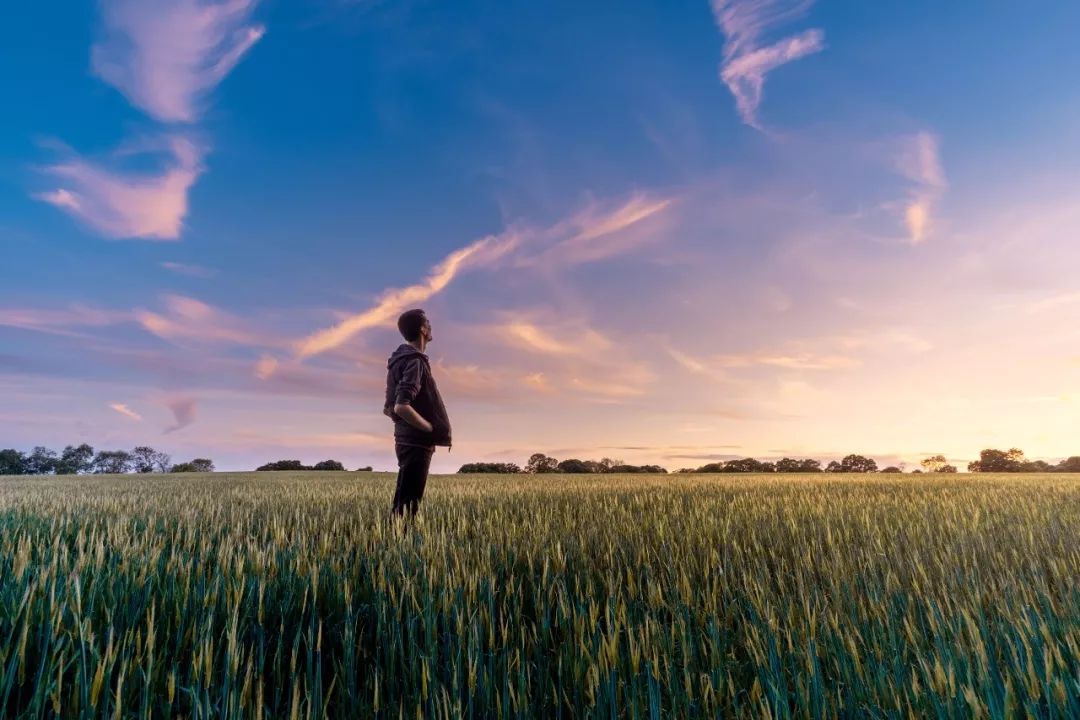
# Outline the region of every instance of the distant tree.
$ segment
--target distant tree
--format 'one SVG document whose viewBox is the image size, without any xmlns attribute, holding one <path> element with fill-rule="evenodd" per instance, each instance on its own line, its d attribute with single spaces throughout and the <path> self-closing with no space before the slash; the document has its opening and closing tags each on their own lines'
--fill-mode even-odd
<svg viewBox="0 0 1080 720">
<path fill-rule="evenodd" d="M 829 462 L 825 469 L 825 472 L 830 473 L 838 473 L 845 472 L 840 462 L 834 460 Z"/>
<path fill-rule="evenodd" d="M 531 473 L 548 473 L 557 472 L 557 468 L 559 464 L 557 460 L 542 453 L 536 453 L 529 457 L 526 467 L 526 472 Z"/>
<path fill-rule="evenodd" d="M 25 465 L 25 474 L 32 475 L 47 475 L 56 472 L 58 461 L 58 457 L 56 452 L 44 446 L 36 446 L 26 458 Z"/>
<path fill-rule="evenodd" d="M 211 459 L 204 458 L 196 458 L 189 462 L 181 463 L 171 466 L 170 473 L 208 473 L 214 471 L 214 465 Z"/>
<path fill-rule="evenodd" d="M 1061 461 L 1054 469 L 1058 472 L 1080 473 L 1080 456 L 1070 456 L 1070 457 Z"/>
<path fill-rule="evenodd" d="M 937 469 L 936 473 L 957 473 L 958 471 L 957 467 L 950 464 L 946 464 Z"/>
<path fill-rule="evenodd" d="M 725 463 L 721 462 L 715 462 L 706 464 L 692 471 L 696 473 L 716 473 L 725 472 Z"/>
<path fill-rule="evenodd" d="M 911 474 L 921 474 L 924 472 L 920 469 L 916 468 L 917 469 L 912 470 Z"/>
<path fill-rule="evenodd" d="M 131 454 L 133 471 L 139 473 L 167 472 L 171 465 L 171 459 L 169 455 L 163 452 L 158 451 L 151 447 L 145 446 L 138 446 L 132 450 Z"/>
<path fill-rule="evenodd" d="M 556 471 L 562 473 L 589 473 L 593 471 L 586 462 L 578 459 L 568 459 L 558 463 L 556 467 Z"/>
<path fill-rule="evenodd" d="M 842 459 L 840 464 L 841 468 L 841 472 L 850 473 L 870 473 L 877 472 L 877 466 L 875 461 L 860 455 L 854 454 L 849 454 Z"/>
<path fill-rule="evenodd" d="M 617 466 L 622 466 L 626 464 L 621 460 L 604 457 L 599 462 L 599 464 L 602 468 L 601 472 L 613 472 L 613 468 Z"/>
<path fill-rule="evenodd" d="M 587 468 L 587 472 L 592 473 L 600 473 L 607 472 L 607 468 L 604 467 L 600 462 L 593 460 L 584 460 L 585 465 Z"/>
<path fill-rule="evenodd" d="M 94 448 L 88 444 L 84 443 L 77 446 L 67 445 L 62 452 L 56 467 L 56 474 L 83 474 L 91 472 L 93 466 Z"/>
<path fill-rule="evenodd" d="M 937 472 L 943 466 L 947 465 L 947 460 L 944 455 L 938 454 L 923 459 L 920 462 L 922 469 L 927 472 Z"/>
<path fill-rule="evenodd" d="M 26 473 L 26 458 L 22 452 L 14 449 L 5 449 L 0 451 L 0 475 L 22 475 Z"/>
<path fill-rule="evenodd" d="M 342 463 L 335 460 L 328 459 L 315 464 L 312 469 L 320 471 L 344 471 L 345 469 Z"/>
<path fill-rule="evenodd" d="M 300 460 L 280 460 L 274 462 L 268 463 L 256 468 L 256 471 L 298 471 L 311 470 L 312 467 L 304 465 Z"/>
<path fill-rule="evenodd" d="M 104 450 L 99 452 L 94 456 L 93 463 L 93 472 L 96 474 L 117 474 L 129 472 L 132 464 L 132 456 L 126 451 L 121 450 L 111 451 Z"/>
<path fill-rule="evenodd" d="M 973 472 L 995 472 L 999 473 L 1010 472 L 1021 472 L 1025 461 L 1023 451 L 1017 448 L 1012 448 L 1008 451 L 993 449 L 985 449 L 980 452 L 980 460 L 968 463 L 968 471 Z"/>
<path fill-rule="evenodd" d="M 461 466 L 457 473 L 515 474 L 522 472 L 520 467 L 514 463 L 481 463 L 468 463 Z"/>
<path fill-rule="evenodd" d="M 895 466 L 889 466 L 879 471 L 882 473 L 901 473 L 903 472 L 899 467 Z"/>
<path fill-rule="evenodd" d="M 647 465 L 639 466 L 624 464 L 620 464 L 612 467 L 609 472 L 621 474 L 640 473 L 664 474 L 668 473 L 667 469 L 657 465 Z M 692 472 L 691 468 L 678 471 L 679 472 Z"/>
<path fill-rule="evenodd" d="M 372 470 L 372 466 L 368 465 L 370 466 L 359 467 L 356 472 L 371 472 Z"/>
<path fill-rule="evenodd" d="M 801 459 L 783 458 L 775 463 L 775 471 L 782 473 L 808 473 L 821 472 L 822 470 L 820 462 L 814 459 Z"/>
<path fill-rule="evenodd" d="M 56 452 L 44 446 L 36 446 L 26 458 L 26 474 L 39 475 L 46 475 L 55 473 L 59 459 Z"/>
</svg>

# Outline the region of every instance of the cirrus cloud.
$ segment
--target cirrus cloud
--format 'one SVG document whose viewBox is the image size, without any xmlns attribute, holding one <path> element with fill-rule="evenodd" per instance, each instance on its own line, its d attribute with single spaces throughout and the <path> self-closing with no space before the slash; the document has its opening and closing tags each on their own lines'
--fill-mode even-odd
<svg viewBox="0 0 1080 720">
<path fill-rule="evenodd" d="M 202 172 L 202 150 L 189 139 L 174 135 L 164 139 L 162 148 L 150 148 L 153 153 L 166 158 L 158 171 L 152 173 L 123 171 L 76 155 L 66 161 L 45 167 L 43 172 L 60 179 L 57 189 L 35 194 L 35 198 L 48 203 L 81 220 L 101 235 L 116 239 L 135 238 L 157 240 L 174 240 L 179 238 L 188 208 L 188 191 Z"/>
<path fill-rule="evenodd" d="M 763 35 L 775 27 L 800 17 L 808 10 L 813 0 L 712 0 L 712 7 L 715 19 L 725 38 L 724 57 L 720 72 L 721 78 L 735 97 L 737 110 L 744 123 L 757 129 L 762 129 L 757 117 L 757 111 L 762 99 L 766 74 L 794 60 L 819 52 L 824 49 L 824 33 L 818 29 L 812 29 L 784 38 L 766 47 L 760 44 Z"/>
<path fill-rule="evenodd" d="M 202 98 L 221 82 L 265 32 L 264 26 L 249 22 L 256 0 L 103 0 L 103 38 L 92 47 L 92 69 L 101 79 L 117 88 L 132 103 L 158 120 L 166 122 L 193 122 L 200 113 Z"/>
</svg>

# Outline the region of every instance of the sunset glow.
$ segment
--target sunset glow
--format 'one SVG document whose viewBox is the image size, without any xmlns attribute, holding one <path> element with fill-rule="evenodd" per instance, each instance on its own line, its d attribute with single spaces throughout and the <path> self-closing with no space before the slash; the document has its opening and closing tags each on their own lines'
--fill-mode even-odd
<svg viewBox="0 0 1080 720">
<path fill-rule="evenodd" d="M 38 3 L 14 4 L 1 27 L 5 102 L 0 217 L 5 279 L 0 288 L 0 447 L 89 443 L 98 449 L 154 445 L 178 458 L 211 457 L 219 470 L 246 469 L 285 457 L 395 468 L 391 424 L 381 412 L 387 357 L 401 341 L 394 322 L 404 309 L 423 307 L 435 337 L 427 351 L 453 423 L 454 448 L 435 452 L 432 471 L 449 472 L 473 461 L 524 462 L 532 452 L 680 468 L 735 457 L 835 459 L 850 452 L 909 467 L 939 452 L 962 468 L 984 448 L 1022 448 L 1032 460 L 1080 455 L 1080 279 L 1080 101 L 1076 3 L 1051 2 L 1025 14 L 997 2 L 978 8 L 949 3 L 841 3 L 753 0 L 571 4 L 376 2 L 279 3 L 209 0 L 101 0 L 62 16 Z"/>
</svg>

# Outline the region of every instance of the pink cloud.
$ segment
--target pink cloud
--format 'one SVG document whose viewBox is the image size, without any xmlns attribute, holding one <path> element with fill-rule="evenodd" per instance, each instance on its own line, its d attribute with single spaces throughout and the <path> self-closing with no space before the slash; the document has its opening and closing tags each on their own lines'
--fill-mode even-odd
<svg viewBox="0 0 1080 720">
<path fill-rule="evenodd" d="M 188 139 L 178 136 L 165 138 L 164 153 L 168 158 L 162 169 L 155 173 L 124 172 L 111 169 L 77 156 L 68 161 L 46 167 L 45 172 L 60 179 L 63 186 L 51 191 L 38 193 L 34 197 L 55 206 L 84 222 L 100 234 L 113 238 L 133 238 L 175 241 L 180 236 L 187 211 L 188 191 L 202 172 L 201 150 Z"/>
<path fill-rule="evenodd" d="M 824 47 L 824 33 L 818 29 L 808 30 L 766 46 L 759 45 L 763 35 L 775 27 L 800 17 L 808 10 L 812 0 L 713 0 L 712 7 L 718 26 L 725 37 L 724 58 L 720 72 L 721 78 L 735 97 L 737 110 L 744 123 L 757 129 L 762 129 L 757 117 L 757 111 L 762 99 L 765 76 L 777 68 L 792 61 L 821 51 Z"/>
<path fill-rule="evenodd" d="M 14 327 L 33 331 L 66 335 L 79 335 L 67 329 L 75 327 L 102 327 L 128 321 L 133 317 L 130 312 L 106 310 L 75 304 L 65 309 L 22 309 L 16 308 L 0 309 L 0 326 Z"/>
<path fill-rule="evenodd" d="M 196 299 L 178 295 L 165 295 L 166 313 L 160 313 L 144 310 L 136 310 L 133 314 L 136 321 L 147 331 L 169 342 L 190 341 L 233 344 L 259 347 L 277 344 L 278 340 L 270 336 L 254 332 L 246 328 L 244 321 Z"/>
<path fill-rule="evenodd" d="M 939 144 L 936 136 L 924 131 L 900 139 L 900 148 L 895 159 L 896 170 L 915 185 L 903 209 L 904 220 L 912 244 L 919 244 L 925 240 L 931 228 L 934 207 L 947 185 L 944 170 L 940 159 Z"/>
<path fill-rule="evenodd" d="M 126 404 L 120 403 L 112 403 L 108 406 L 118 413 L 136 421 L 140 421 L 143 419 L 140 414 L 130 409 Z"/>
<path fill-rule="evenodd" d="M 612 208 L 607 208 L 593 204 L 571 217 L 539 235 L 548 245 L 533 255 L 523 254 L 518 258 L 518 265 L 531 265 L 539 263 L 574 265 L 601 260 L 623 254 L 652 239 L 652 234 L 627 232 L 669 209 L 673 203 L 672 198 L 655 198 L 642 193 L 637 193 L 624 202 Z"/>
<path fill-rule="evenodd" d="M 119 90 L 136 106 L 162 122 L 193 122 L 198 116 L 202 99 L 222 81 L 265 32 L 264 26 L 249 22 L 256 0 L 102 0 L 104 35 L 92 48 L 92 68 L 96 75 Z"/>
<path fill-rule="evenodd" d="M 453 252 L 434 267 L 424 281 L 404 288 L 396 288 L 385 291 L 372 307 L 348 317 L 331 327 L 314 333 L 296 343 L 295 347 L 298 357 L 305 358 L 326 352 L 340 346 L 364 330 L 384 326 L 392 326 L 400 313 L 409 307 L 427 300 L 445 289 L 460 272 L 470 268 L 493 264 L 504 256 L 518 244 L 519 236 L 515 233 L 509 232 L 502 235 L 485 237 Z"/>
<path fill-rule="evenodd" d="M 190 425 L 195 421 L 196 411 L 196 399 L 189 397 L 175 397 L 167 400 L 165 404 L 173 414 L 174 418 L 174 423 L 164 429 L 164 433 L 168 434 L 184 428 Z"/>
</svg>

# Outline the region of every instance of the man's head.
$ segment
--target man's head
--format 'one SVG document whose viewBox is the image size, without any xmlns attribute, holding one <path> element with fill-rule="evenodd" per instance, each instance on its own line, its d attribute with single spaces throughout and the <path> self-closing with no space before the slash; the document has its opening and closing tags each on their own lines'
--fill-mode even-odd
<svg viewBox="0 0 1080 720">
<path fill-rule="evenodd" d="M 432 339 L 431 324 L 422 309 L 411 309 L 401 314 L 397 322 L 398 328 L 405 340 L 410 343 L 415 343 L 422 340 L 422 344 L 430 343 Z"/>
</svg>

